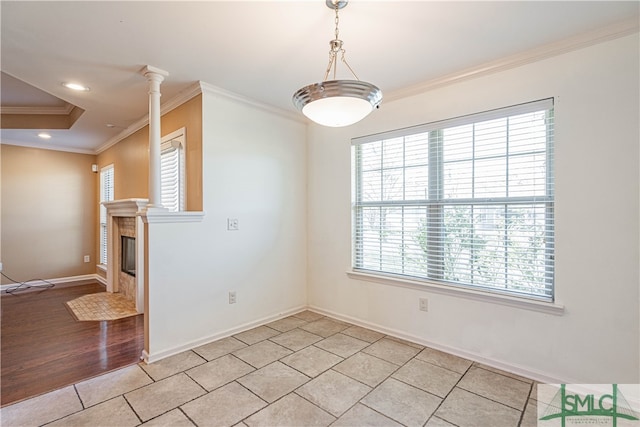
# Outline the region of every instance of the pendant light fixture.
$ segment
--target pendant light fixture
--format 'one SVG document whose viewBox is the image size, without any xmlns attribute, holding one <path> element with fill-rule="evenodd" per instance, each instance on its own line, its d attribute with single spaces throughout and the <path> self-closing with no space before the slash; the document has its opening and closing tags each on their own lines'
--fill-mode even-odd
<svg viewBox="0 0 640 427">
<path fill-rule="evenodd" d="M 348 0 L 326 0 L 327 7 L 335 10 L 335 39 L 330 41 L 329 61 L 323 81 L 306 86 L 295 92 L 293 96 L 293 103 L 306 117 L 321 125 L 332 127 L 339 127 L 351 125 L 361 120 L 369 114 L 373 109 L 378 107 L 382 99 L 382 91 L 374 85 L 360 80 L 345 59 L 345 53 L 342 40 L 339 39 L 339 18 L 338 11 L 347 5 Z M 353 76 L 355 80 L 336 80 L 338 56 Z M 327 80 L 331 72 L 334 80 Z"/>
</svg>

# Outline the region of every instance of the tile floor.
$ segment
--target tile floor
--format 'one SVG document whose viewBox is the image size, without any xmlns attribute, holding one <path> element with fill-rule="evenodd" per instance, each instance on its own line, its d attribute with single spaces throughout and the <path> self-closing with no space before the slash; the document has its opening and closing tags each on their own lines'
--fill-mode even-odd
<svg viewBox="0 0 640 427">
<path fill-rule="evenodd" d="M 101 292 L 92 294 L 85 295 L 65 303 L 78 321 L 90 321 L 113 320 L 136 315 L 138 314 L 136 310 L 134 301 L 126 298 L 122 293 Z"/>
<path fill-rule="evenodd" d="M 389 426 L 466 427 L 536 426 L 536 384 L 531 380 L 435 350 L 322 316 L 309 310 L 147 365 L 141 363 L 0 409 L 1 426 L 211 426 Z"/>
</svg>

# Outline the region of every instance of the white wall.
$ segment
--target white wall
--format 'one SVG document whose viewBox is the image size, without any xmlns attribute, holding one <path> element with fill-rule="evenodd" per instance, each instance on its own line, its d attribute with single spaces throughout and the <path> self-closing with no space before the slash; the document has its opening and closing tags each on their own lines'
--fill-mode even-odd
<svg viewBox="0 0 640 427">
<path fill-rule="evenodd" d="M 203 203 L 205 214 L 202 223 L 148 224 L 149 298 L 147 313 L 149 317 L 148 352 L 151 361 L 237 331 L 253 324 L 306 306 L 306 125 L 267 111 L 205 90 L 203 98 Z M 227 217 L 239 220 L 239 231 L 227 231 Z M 232 290 L 237 292 L 237 304 L 228 304 L 228 292 Z"/>
<path fill-rule="evenodd" d="M 584 383 L 640 383 L 639 210 L 639 51 L 638 34 L 626 37 L 516 68 L 387 103 L 362 122 L 349 128 L 333 129 L 314 126 L 309 130 L 309 217 L 309 304 L 313 307 L 398 333 L 415 340 L 542 379 Z M 344 273 L 350 269 L 350 138 L 545 98 L 555 96 L 556 256 L 556 300 L 567 308 L 560 316 L 458 297 L 350 279 Z M 418 297 L 429 297 L 429 313 L 418 311 Z"/>
</svg>

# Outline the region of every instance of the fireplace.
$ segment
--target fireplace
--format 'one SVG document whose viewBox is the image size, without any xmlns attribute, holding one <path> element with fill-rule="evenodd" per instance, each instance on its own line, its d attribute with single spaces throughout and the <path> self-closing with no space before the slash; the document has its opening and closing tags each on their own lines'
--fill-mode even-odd
<svg viewBox="0 0 640 427">
<path fill-rule="evenodd" d="M 121 271 L 131 276 L 136 277 L 136 253 L 135 238 L 123 235 L 121 238 Z"/>
<path fill-rule="evenodd" d="M 106 273 L 106 287 L 108 292 L 121 293 L 128 299 L 135 300 L 136 310 L 140 313 L 144 312 L 145 255 L 143 246 L 145 241 L 145 228 L 140 213 L 145 209 L 148 202 L 146 199 L 122 199 L 103 203 L 107 211 L 107 242 L 108 260 L 113 260 L 107 264 Z"/>
</svg>

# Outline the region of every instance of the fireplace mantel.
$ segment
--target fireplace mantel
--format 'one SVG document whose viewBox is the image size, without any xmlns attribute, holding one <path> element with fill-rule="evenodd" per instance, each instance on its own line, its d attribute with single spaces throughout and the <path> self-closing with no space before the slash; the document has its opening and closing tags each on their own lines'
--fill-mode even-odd
<svg viewBox="0 0 640 427">
<path fill-rule="evenodd" d="M 119 217 L 135 217 L 139 213 L 143 212 L 148 204 L 148 199 L 136 198 L 132 198 L 128 199 L 124 199 L 105 202 L 101 203 L 106 207 L 108 215 Z"/>
<path fill-rule="evenodd" d="M 107 256 L 108 260 L 107 271 L 107 283 L 106 290 L 109 292 L 119 292 L 119 279 L 120 265 L 118 257 L 119 249 L 121 238 L 117 218 L 135 218 L 135 244 L 136 262 L 137 266 L 135 280 L 135 300 L 136 310 L 141 314 L 144 310 L 144 278 L 145 254 L 144 250 L 145 234 L 145 228 L 143 220 L 147 213 L 148 199 L 135 198 L 117 200 L 101 203 L 105 206 L 107 213 Z"/>
</svg>

